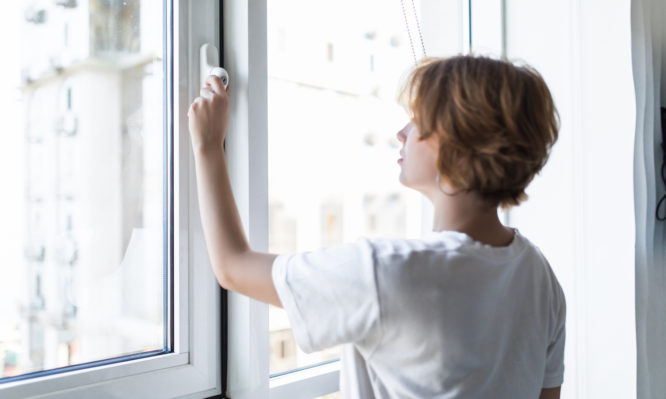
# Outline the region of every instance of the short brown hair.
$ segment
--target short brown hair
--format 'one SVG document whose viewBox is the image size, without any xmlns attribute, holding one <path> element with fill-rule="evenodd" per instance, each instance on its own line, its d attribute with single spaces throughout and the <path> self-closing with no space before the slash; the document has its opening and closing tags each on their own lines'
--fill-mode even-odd
<svg viewBox="0 0 666 399">
<path fill-rule="evenodd" d="M 476 56 L 457 56 L 449 58 L 425 58 L 411 71 L 399 94 L 399 99 L 406 107 L 420 132 L 420 140 L 437 133 L 439 140 L 438 169 L 441 175 L 455 190 L 479 193 L 489 204 L 506 208 L 518 204 L 527 198 L 525 188 L 546 163 L 552 146 L 558 137 L 559 117 L 548 87 L 539 73 L 529 65 L 517 66 L 508 61 Z"/>
</svg>

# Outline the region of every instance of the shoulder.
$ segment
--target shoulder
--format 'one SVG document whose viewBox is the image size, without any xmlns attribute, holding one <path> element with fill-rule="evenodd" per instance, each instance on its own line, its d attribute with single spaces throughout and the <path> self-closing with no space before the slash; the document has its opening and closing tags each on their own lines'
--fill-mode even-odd
<svg viewBox="0 0 666 399">
<path fill-rule="evenodd" d="M 431 239 L 427 237 L 416 239 L 365 239 L 365 244 L 372 252 L 373 271 L 379 290 L 385 293 L 394 293 L 407 287 L 414 286 L 431 286 L 441 288 L 444 281 L 449 280 L 455 275 L 463 272 L 464 264 L 469 262 L 469 256 L 465 253 L 460 243 L 453 240 Z"/>
<path fill-rule="evenodd" d="M 533 262 L 534 266 L 538 266 L 538 270 L 541 272 L 544 289 L 546 290 L 550 299 L 552 313 L 554 313 L 554 317 L 563 318 L 566 308 L 566 300 L 564 292 L 558 278 L 549 261 L 540 248 L 525 237 L 521 236 L 525 242 L 529 252 L 535 261 Z"/>
<path fill-rule="evenodd" d="M 445 232 L 436 234 L 427 234 L 422 238 L 402 239 L 392 238 L 363 239 L 373 250 L 378 256 L 387 257 L 398 255 L 411 255 L 416 253 L 437 254 L 441 255 L 454 253 L 459 250 L 465 242 L 461 234 L 454 232 Z"/>
</svg>

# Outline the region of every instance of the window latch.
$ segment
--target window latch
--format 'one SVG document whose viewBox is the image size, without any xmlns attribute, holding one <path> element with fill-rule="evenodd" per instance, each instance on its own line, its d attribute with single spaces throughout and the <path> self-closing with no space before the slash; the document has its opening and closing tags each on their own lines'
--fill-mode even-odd
<svg viewBox="0 0 666 399">
<path fill-rule="evenodd" d="M 201 87 L 204 87 L 207 76 L 212 75 L 218 76 L 222 81 L 222 82 L 226 90 L 229 83 L 229 76 L 226 70 L 219 66 L 219 53 L 217 47 L 209 43 L 203 44 L 200 49 L 200 75 Z"/>
</svg>

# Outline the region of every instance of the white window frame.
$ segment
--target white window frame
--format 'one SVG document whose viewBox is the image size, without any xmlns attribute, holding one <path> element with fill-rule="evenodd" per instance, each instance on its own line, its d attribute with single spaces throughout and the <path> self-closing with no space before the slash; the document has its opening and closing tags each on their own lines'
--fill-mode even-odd
<svg viewBox="0 0 666 399">
<path fill-rule="evenodd" d="M 218 45 L 219 23 L 219 2 L 212 0 L 175 0 L 165 2 L 166 16 L 172 16 L 172 21 L 166 18 L 168 44 L 163 62 L 171 62 L 173 99 L 172 108 L 164 111 L 171 115 L 165 128 L 173 127 L 174 140 L 173 157 L 173 260 L 174 264 L 173 283 L 173 352 L 149 357 L 0 384 L 0 396 L 6 399 L 45 396 L 53 398 L 126 397 L 186 397 L 199 398 L 220 395 L 222 375 L 220 329 L 220 290 L 210 268 L 199 217 L 195 175 L 186 112 L 192 100 L 199 93 L 199 47 L 206 42 Z"/>
</svg>

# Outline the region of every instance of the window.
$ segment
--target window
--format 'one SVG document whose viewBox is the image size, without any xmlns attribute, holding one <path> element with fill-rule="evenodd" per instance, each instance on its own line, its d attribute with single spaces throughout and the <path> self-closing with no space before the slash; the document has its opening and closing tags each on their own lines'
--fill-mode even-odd
<svg viewBox="0 0 666 399">
<path fill-rule="evenodd" d="M 593 384 L 608 368 L 606 347 L 615 346 L 613 372 L 623 377 L 623 393 L 634 386 L 630 378 L 633 340 L 629 339 L 633 330 L 631 267 L 606 268 L 607 265 L 632 265 L 631 200 L 630 135 L 620 134 L 618 129 L 631 129 L 631 99 L 628 46 L 622 47 L 612 68 L 605 66 L 608 42 L 604 35 L 594 36 L 595 27 L 625 26 L 627 14 L 617 11 L 610 17 L 594 8 L 555 2 L 546 8 L 527 2 L 511 3 L 487 0 L 452 2 L 423 1 L 417 4 L 428 55 L 442 56 L 464 52 L 506 54 L 512 59 L 523 59 L 535 66 L 544 76 L 557 102 L 563 121 L 560 139 L 546 168 L 529 187 L 530 201 L 504 215 L 504 220 L 529 236 L 548 255 L 568 297 L 569 305 L 565 395 L 589 396 L 593 392 L 608 396 L 601 384 Z M 244 124 L 255 124 L 243 138 L 238 137 L 233 147 L 245 152 L 251 141 L 253 150 L 239 162 L 238 174 L 252 176 L 241 193 L 254 249 L 318 247 L 349 239 L 345 235 L 345 207 L 339 205 L 341 195 L 322 195 L 314 210 L 310 210 L 313 238 L 307 246 L 298 242 L 298 221 L 285 200 L 279 202 L 279 184 L 285 184 L 286 157 L 308 156 L 303 147 L 318 148 L 318 143 L 291 141 L 286 149 L 277 150 L 282 143 L 272 144 L 279 134 L 280 118 L 309 118 L 308 113 L 297 114 L 284 102 L 275 104 L 273 87 L 290 88 L 299 96 L 326 95 L 321 75 L 345 84 L 359 78 L 356 72 L 347 81 L 341 76 L 329 76 L 344 63 L 345 49 L 338 37 L 318 38 L 316 32 L 329 21 L 304 17 L 318 14 L 311 4 L 270 0 L 246 7 L 231 5 L 225 8 L 225 27 L 234 38 L 227 40 L 246 52 L 253 89 L 249 93 L 249 109 L 238 112 Z M 269 357 L 295 352 L 284 319 L 273 319 L 273 347 L 268 347 L 269 313 L 266 306 L 232 295 L 230 299 L 230 363 L 239 368 L 229 371 L 232 396 L 254 398 L 316 397 L 337 391 L 336 362 L 300 369 L 295 361 L 280 366 L 286 373 L 270 378 Z M 369 2 L 337 3 L 342 16 L 330 19 L 335 25 L 353 26 L 359 12 Z M 382 70 L 381 54 L 373 52 L 359 58 L 359 65 L 369 73 Z M 384 145 L 379 136 L 362 130 L 356 143 L 359 152 L 366 145 Z M 329 129 L 324 112 L 313 124 L 294 120 L 293 125 Z M 320 67 L 296 73 L 302 66 L 291 59 L 322 61 Z M 368 192 L 358 202 L 373 209 L 383 202 Z M 617 80 L 620 96 L 607 96 L 607 82 Z M 356 222 L 371 226 L 380 222 L 370 214 L 359 216 Z M 300 16 L 291 27 L 272 25 L 281 18 L 289 20 L 291 14 Z M 627 29 L 612 30 L 618 43 L 628 43 Z M 608 187 L 620 182 L 623 188 L 609 201 Z M 354 44 L 372 42 L 375 29 L 371 29 Z M 295 40 L 307 43 L 307 55 L 291 47 Z M 613 341 L 603 330 L 621 331 L 622 342 Z M 328 185 L 316 186 L 310 190 L 320 195 L 333 186 L 334 180 Z M 281 57 L 285 65 L 278 76 L 272 60 Z M 308 33 L 290 37 L 290 31 L 308 25 Z M 306 79 L 309 87 L 297 92 L 298 80 Z M 618 116 L 608 120 L 609 112 L 599 104 L 607 104 Z M 323 163 L 305 161 L 300 162 L 301 169 Z M 623 228 L 608 229 L 609 217 Z M 383 15 L 392 12 L 390 6 L 383 4 L 380 8 Z M 610 295 L 608 281 L 622 295 Z M 401 46 L 401 37 L 391 37 L 391 44 Z M 592 344 L 601 337 L 608 337 L 604 345 Z M 604 138 L 609 131 L 618 135 L 611 141 Z M 618 316 L 625 320 L 620 327 L 612 321 Z M 344 152 L 345 163 L 357 154 Z M 424 206 L 424 220 L 430 219 L 428 206 Z M 317 177 L 328 178 L 326 166 Z M 621 213 L 613 207 L 620 196 Z M 622 253 L 607 250 L 610 243 Z M 273 161 L 285 163 L 269 168 Z M 323 359 L 316 359 L 300 364 L 315 363 Z M 376 14 L 364 21 L 378 20 Z M 592 151 L 600 146 L 609 151 Z M 299 177 L 307 171 L 295 170 Z M 356 114 L 347 110 L 346 118 Z M 243 65 L 230 65 L 230 70 Z"/>
<path fill-rule="evenodd" d="M 6 330 L 0 338 L 4 360 L 2 377 L 11 378 L 41 371 L 124 356 L 159 352 L 168 347 L 165 325 L 163 238 L 165 234 L 162 218 L 164 212 L 162 112 L 162 55 L 159 4 L 141 9 L 139 3 L 107 3 L 91 1 L 89 7 L 54 4 L 40 8 L 26 7 L 27 18 L 16 18 L 19 12 L 4 14 L 12 23 L 8 37 L 23 37 L 21 49 L 3 63 L 5 84 L 15 96 L 5 122 L 10 126 L 4 161 L 16 167 L 3 169 L 5 185 L 12 202 L 2 204 L 2 209 L 12 209 L 11 222 L 3 224 L 7 231 L 23 231 L 0 245 L 13 244 L 2 252 L 13 274 L 1 276 L 9 286 L 3 292 L 3 302 L 8 308 L 2 323 Z M 68 40 L 70 28 L 80 39 L 73 43 Z M 16 12 L 25 6 L 13 3 Z M 17 166 L 23 173 L 11 173 Z M 44 17 L 32 18 L 33 12 Z"/>
<path fill-rule="evenodd" d="M 108 394 L 125 397 L 210 397 L 222 393 L 228 375 L 228 394 L 235 398 L 284 398 L 328 396 L 338 390 L 338 362 L 319 363 L 327 358 L 299 358 L 286 323 L 266 305 L 229 293 L 228 370 L 223 369 L 220 291 L 211 272 L 199 220 L 194 175 L 185 112 L 199 91 L 198 50 L 203 43 L 217 44 L 232 82 L 232 115 L 227 146 L 232 185 L 252 248 L 285 252 L 331 245 L 395 228 L 395 235 L 415 235 L 428 228 L 429 207 L 413 200 L 391 179 L 357 187 L 351 197 L 326 165 L 315 176 L 330 182 L 312 188 L 311 220 L 296 219 L 286 174 L 297 173 L 301 181 L 312 178 L 275 155 L 306 157 L 305 144 L 324 154 L 321 144 L 336 148 L 329 135 L 358 133 L 352 147 L 337 148 L 346 163 L 355 158 L 367 159 L 371 148 L 379 149 L 368 167 L 387 162 L 399 117 L 381 113 L 399 76 L 412 61 L 399 2 L 388 4 L 374 0 L 317 3 L 334 18 L 325 18 L 310 2 L 291 0 L 236 1 L 38 0 L 4 4 L 0 20 L 0 39 L 4 57 L 0 69 L 0 101 L 4 126 L 0 147 L 0 177 L 4 183 L 0 203 L 0 319 L 0 396 L 7 398 L 42 396 L 85 398 Z M 633 116 L 625 111 L 635 106 L 630 75 L 631 56 L 629 42 L 626 13 L 612 6 L 606 12 L 573 2 L 541 4 L 484 0 L 433 1 L 414 1 L 428 55 L 441 56 L 474 50 L 525 59 L 542 71 L 554 94 L 564 121 L 559 144 L 547 167 L 530 187 L 530 202 L 504 216 L 541 246 L 561 278 L 569 303 L 566 395 L 608 397 L 607 385 L 593 383 L 613 374 L 627 396 L 634 390 L 633 240 L 631 173 Z M 103 343 L 106 338 L 84 323 L 120 328 L 111 338 L 127 337 L 119 342 L 91 347 L 84 332 Z M 322 108 L 304 116 L 294 110 L 321 103 L 355 120 L 351 126 L 332 120 Z M 284 128 L 287 117 L 314 119 L 293 124 L 300 129 L 322 127 L 311 136 Z M 410 1 L 404 3 L 418 57 L 419 46 Z M 291 92 L 296 106 L 275 100 L 279 89 Z M 106 180 L 90 179 L 93 167 L 102 167 Z M 373 22 L 389 19 L 395 19 L 390 30 Z M 297 135 L 287 149 L 277 139 Z M 381 216 L 385 211 L 393 215 L 389 227 Z M 392 64 L 385 54 L 400 54 Z M 271 365 L 271 355 L 286 361 Z M 129 301 L 130 296 L 143 296 L 145 301 Z M 323 31 L 329 22 L 339 28 Z M 278 23 L 295 17 L 293 24 Z"/>
<path fill-rule="evenodd" d="M 421 198 L 398 183 L 399 168 L 396 162 L 400 145 L 395 134 L 408 120 L 407 115 L 396 102 L 397 85 L 401 76 L 413 62 L 402 13 L 398 4 L 381 13 L 376 12 L 382 2 L 366 0 L 361 2 L 313 2 L 293 0 L 270 0 L 268 6 L 268 121 L 269 251 L 275 253 L 300 252 L 350 242 L 359 237 L 416 237 L 421 233 Z M 270 374 L 277 374 L 339 358 L 338 347 L 308 356 L 297 348 L 284 310 L 269 307 L 270 351 Z M 346 29 L 340 30 L 340 22 L 345 20 Z M 408 7 L 410 17 L 414 10 Z"/>
<path fill-rule="evenodd" d="M 0 233 L 0 252 L 3 258 L 0 280 L 2 285 L 0 321 L 0 395 L 9 398 L 48 394 L 66 397 L 91 397 L 108 392 L 127 397 L 213 396 L 222 392 L 220 321 L 220 291 L 211 272 L 199 222 L 185 111 L 199 90 L 198 57 L 192 57 L 205 42 L 219 45 L 219 4 L 215 1 L 83 1 L 29 2 L 7 4 L 0 19 L 5 62 L 0 66 L 0 100 L 6 132 L 0 150 L 0 175 L 4 183 L 0 207 L 3 223 Z"/>
</svg>

